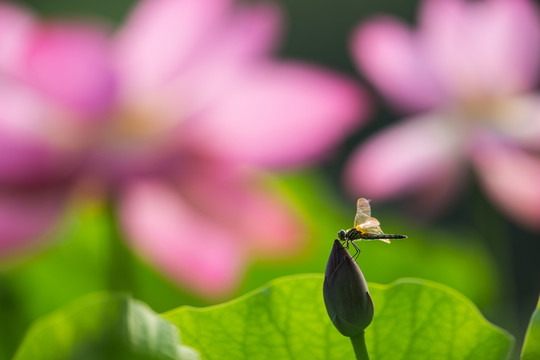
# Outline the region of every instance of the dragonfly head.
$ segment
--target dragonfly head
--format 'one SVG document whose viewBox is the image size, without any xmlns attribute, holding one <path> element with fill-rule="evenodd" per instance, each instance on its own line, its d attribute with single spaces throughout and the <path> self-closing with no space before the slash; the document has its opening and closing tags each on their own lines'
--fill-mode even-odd
<svg viewBox="0 0 540 360">
<path fill-rule="evenodd" d="M 346 241 L 347 233 L 344 229 L 340 230 L 337 234 L 339 240 L 342 241 Z"/>
</svg>

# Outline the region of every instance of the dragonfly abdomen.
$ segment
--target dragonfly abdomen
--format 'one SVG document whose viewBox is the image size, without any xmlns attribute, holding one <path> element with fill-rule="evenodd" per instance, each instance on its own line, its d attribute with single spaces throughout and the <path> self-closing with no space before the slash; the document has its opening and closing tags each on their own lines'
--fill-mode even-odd
<svg viewBox="0 0 540 360">
<path fill-rule="evenodd" d="M 356 228 L 352 228 L 348 230 L 347 231 L 347 236 L 348 240 L 368 239 L 403 239 L 407 238 L 407 236 L 398 234 L 379 234 L 367 233 L 363 233 L 360 231 L 356 230 Z"/>
<path fill-rule="evenodd" d="M 359 237 L 359 239 L 403 239 L 407 238 L 407 236 L 398 234 L 369 234 L 361 233 Z"/>
</svg>

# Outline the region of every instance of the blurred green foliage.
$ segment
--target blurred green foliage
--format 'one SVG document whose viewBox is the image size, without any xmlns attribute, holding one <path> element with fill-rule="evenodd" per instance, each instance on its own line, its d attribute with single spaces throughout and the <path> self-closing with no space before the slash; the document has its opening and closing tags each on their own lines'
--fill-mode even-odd
<svg viewBox="0 0 540 360">
<path fill-rule="evenodd" d="M 531 360 L 540 359 L 540 298 L 539 300 L 536 309 L 531 318 L 525 339 L 525 340 L 521 355 L 523 360 Z"/>
<path fill-rule="evenodd" d="M 150 310 L 145 304 L 122 295 L 110 295 L 106 293 L 97 293 L 85 297 L 41 319 L 33 324 L 13 360 L 65 360 L 104 359 L 119 360 L 123 359 L 138 360 L 196 360 L 200 358 L 195 351 L 179 344 L 178 331 L 169 323 Z"/>
</svg>

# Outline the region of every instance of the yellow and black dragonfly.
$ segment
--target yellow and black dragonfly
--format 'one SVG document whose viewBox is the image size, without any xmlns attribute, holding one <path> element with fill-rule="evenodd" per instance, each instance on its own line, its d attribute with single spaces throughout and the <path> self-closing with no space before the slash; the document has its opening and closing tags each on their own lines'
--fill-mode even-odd
<svg viewBox="0 0 540 360">
<path fill-rule="evenodd" d="M 360 249 L 355 245 L 353 241 L 359 240 L 378 240 L 389 244 L 391 239 L 406 239 L 407 235 L 393 234 L 384 234 L 380 226 L 380 222 L 375 218 L 371 216 L 371 210 L 369 200 L 363 198 L 357 199 L 357 209 L 354 221 L 354 227 L 347 230 L 340 230 L 337 235 L 339 240 L 345 243 L 345 247 L 348 247 L 351 243 L 357 252 L 355 256 L 360 252 Z"/>
</svg>

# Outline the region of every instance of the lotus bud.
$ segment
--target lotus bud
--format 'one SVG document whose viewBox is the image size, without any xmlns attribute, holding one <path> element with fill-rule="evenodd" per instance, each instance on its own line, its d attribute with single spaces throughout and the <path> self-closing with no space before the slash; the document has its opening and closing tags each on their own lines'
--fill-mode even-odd
<svg viewBox="0 0 540 360">
<path fill-rule="evenodd" d="M 333 246 L 326 268 L 323 289 L 323 294 L 326 307 L 329 317 L 339 332 L 345 336 L 352 337 L 362 334 L 367 326 L 371 323 L 374 313 L 374 308 L 365 279 L 357 263 L 343 246 L 340 241 L 336 239 Z"/>
</svg>

